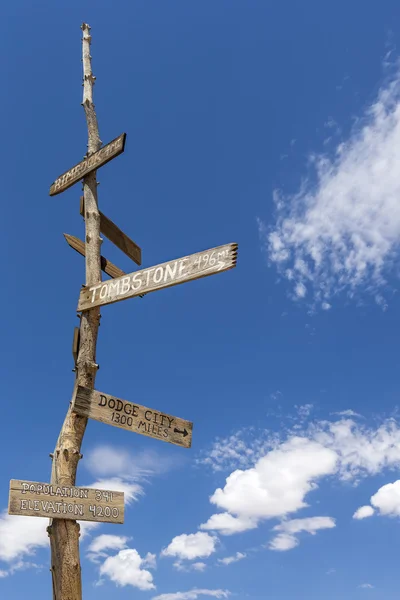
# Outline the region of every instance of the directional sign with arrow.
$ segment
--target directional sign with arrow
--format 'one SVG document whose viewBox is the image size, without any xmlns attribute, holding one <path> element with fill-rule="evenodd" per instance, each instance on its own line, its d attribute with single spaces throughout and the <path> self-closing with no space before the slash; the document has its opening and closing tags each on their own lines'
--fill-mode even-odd
<svg viewBox="0 0 400 600">
<path fill-rule="evenodd" d="M 107 424 L 151 437 L 187 448 L 191 447 L 193 423 L 177 417 L 117 398 L 101 392 L 78 386 L 72 410 L 79 415 L 93 419 Z"/>
<path fill-rule="evenodd" d="M 88 310 L 96 306 L 105 305 L 179 284 L 204 277 L 234 268 L 236 265 L 238 244 L 231 243 L 226 245 L 217 247 L 125 275 L 125 276 L 102 282 L 90 287 L 84 287 L 81 291 L 77 311 Z"/>
</svg>

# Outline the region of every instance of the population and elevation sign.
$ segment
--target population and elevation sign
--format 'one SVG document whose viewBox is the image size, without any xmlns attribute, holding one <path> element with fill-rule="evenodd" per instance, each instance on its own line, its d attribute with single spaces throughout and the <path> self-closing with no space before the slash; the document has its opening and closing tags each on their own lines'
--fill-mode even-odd
<svg viewBox="0 0 400 600">
<path fill-rule="evenodd" d="M 116 491 L 42 483 L 23 480 L 11 480 L 10 484 L 8 514 L 13 515 L 33 516 L 74 520 L 118 523 L 122 524 L 124 520 L 124 493 Z"/>
</svg>

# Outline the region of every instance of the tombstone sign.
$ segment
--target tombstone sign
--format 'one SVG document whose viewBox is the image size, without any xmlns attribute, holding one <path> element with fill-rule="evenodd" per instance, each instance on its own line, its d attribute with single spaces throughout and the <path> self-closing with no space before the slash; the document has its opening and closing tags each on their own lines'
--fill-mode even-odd
<svg viewBox="0 0 400 600">
<path fill-rule="evenodd" d="M 204 277 L 234 268 L 236 265 L 238 244 L 231 243 L 226 245 L 217 247 L 158 265 L 131 273 L 127 275 L 86 287 L 81 290 L 77 310 L 82 311 L 98 306 L 105 305 L 179 284 Z"/>
<path fill-rule="evenodd" d="M 124 520 L 124 493 L 120 492 L 80 487 L 57 485 L 20 480 L 11 480 L 10 484 L 8 514 L 73 520 L 117 523 L 122 524 Z"/>
<path fill-rule="evenodd" d="M 102 166 L 123 152 L 125 144 L 126 134 L 123 133 L 89 157 L 85 159 L 58 177 L 51 186 L 49 194 L 51 197 L 64 191 L 82 179 L 86 175 L 92 171 Z"/>
<path fill-rule="evenodd" d="M 187 448 L 191 447 L 193 423 L 177 417 L 127 401 L 109 395 L 98 391 L 79 386 L 73 402 L 72 410 L 79 415 L 90 418 L 114 426 Z"/>
</svg>

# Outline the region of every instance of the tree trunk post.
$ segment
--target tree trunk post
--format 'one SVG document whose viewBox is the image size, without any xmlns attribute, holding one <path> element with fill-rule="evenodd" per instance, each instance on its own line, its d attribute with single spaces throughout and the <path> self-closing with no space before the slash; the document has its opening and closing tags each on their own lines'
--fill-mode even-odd
<svg viewBox="0 0 400 600">
<path fill-rule="evenodd" d="M 48 528 L 51 551 L 51 566 L 53 585 L 53 600 L 82 600 L 81 570 L 79 552 L 79 525 L 75 520 L 52 519 Z M 81 445 L 88 420 L 73 413 L 70 405 L 58 438 L 53 457 L 51 480 L 52 485 L 67 486 L 75 485 L 77 467 L 80 457 Z M 86 272 L 86 286 L 94 285 L 101 281 L 100 250 L 102 241 L 100 237 L 100 218 L 97 200 L 97 187 L 96 170 L 85 176 L 83 181 L 85 218 Z M 79 384 L 93 390 L 98 366 L 96 362 L 96 346 L 101 310 L 97 307 L 82 313 L 80 324 L 80 345 L 76 368 L 75 388 Z M 82 42 L 83 66 L 83 101 L 88 131 L 88 157 L 101 148 L 101 142 L 99 136 L 97 119 L 93 102 L 93 87 L 95 79 L 92 72 L 90 50 L 91 38 L 89 25 L 83 23 L 81 27 L 83 34 Z"/>
</svg>

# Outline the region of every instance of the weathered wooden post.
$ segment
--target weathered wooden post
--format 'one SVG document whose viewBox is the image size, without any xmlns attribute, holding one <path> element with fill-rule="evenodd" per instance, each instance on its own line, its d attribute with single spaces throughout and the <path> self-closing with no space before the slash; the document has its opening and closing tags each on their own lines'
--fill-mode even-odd
<svg viewBox="0 0 400 600">
<path fill-rule="evenodd" d="M 79 525 L 76 521 L 53 519 L 48 529 L 51 547 L 51 566 L 53 581 L 53 592 L 54 600 L 81 600 L 82 596 L 80 559 L 79 554 Z M 71 404 L 60 432 L 54 452 L 51 479 L 51 484 L 74 486 L 77 468 L 80 457 L 81 446 L 88 418 L 80 416 L 73 412 Z M 85 241 L 86 285 L 93 285 L 101 281 L 100 250 L 101 245 L 100 230 L 100 218 L 97 200 L 97 186 L 96 171 L 92 171 L 83 178 L 85 217 Z M 96 348 L 100 316 L 99 306 L 81 314 L 79 351 L 76 366 L 76 382 L 93 390 L 97 370 L 96 357 Z M 92 72 L 90 50 L 91 38 L 89 25 L 84 23 L 81 27 L 83 32 L 82 43 L 83 75 L 83 105 L 86 117 L 88 132 L 88 157 L 100 149 L 101 145 L 96 114 L 93 99 L 93 89 L 95 78 Z"/>
</svg>

